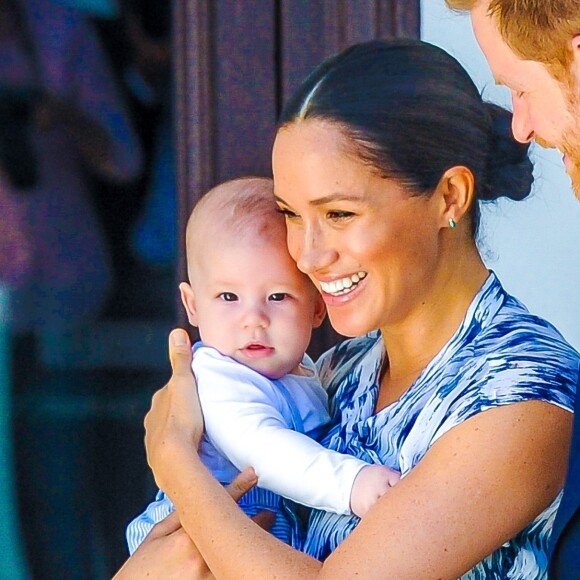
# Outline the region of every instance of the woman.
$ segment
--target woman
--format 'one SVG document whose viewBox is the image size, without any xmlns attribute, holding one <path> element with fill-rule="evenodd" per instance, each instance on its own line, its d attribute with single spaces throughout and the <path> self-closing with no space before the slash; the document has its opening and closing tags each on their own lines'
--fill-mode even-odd
<svg viewBox="0 0 580 580">
<path fill-rule="evenodd" d="M 357 45 L 320 65 L 307 79 L 284 110 L 272 153 L 276 200 L 286 217 L 289 249 L 299 268 L 309 275 L 323 296 L 335 330 L 352 337 L 321 357 L 318 367 L 331 399 L 333 418 L 325 445 L 400 470 L 403 477 L 361 520 L 313 511 L 301 552 L 282 544 L 244 516 L 225 492 L 209 475 L 193 451 L 201 436 L 202 424 L 190 374 L 179 363 L 171 383 L 156 395 L 146 422 L 148 457 L 157 481 L 175 503 L 179 514 L 167 522 L 127 563 L 118 577 L 150 573 L 166 577 L 170 566 L 181 566 L 194 577 L 241 578 L 422 578 L 491 577 L 542 578 L 545 574 L 545 552 L 564 475 L 579 357 L 551 325 L 528 312 L 485 267 L 477 250 L 478 202 L 505 196 L 517 200 L 529 195 L 532 173 L 526 147 L 511 139 L 509 113 L 483 102 L 461 65 L 440 49 L 418 41 L 389 41 Z"/>
</svg>

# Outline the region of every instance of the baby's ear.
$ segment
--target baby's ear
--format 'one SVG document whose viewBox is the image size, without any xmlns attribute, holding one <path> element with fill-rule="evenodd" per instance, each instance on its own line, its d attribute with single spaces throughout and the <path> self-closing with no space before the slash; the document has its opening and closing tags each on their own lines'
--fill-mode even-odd
<svg viewBox="0 0 580 580">
<path fill-rule="evenodd" d="M 319 328 L 326 316 L 326 307 L 323 299 L 321 295 L 316 291 L 314 296 L 315 304 L 314 302 L 313 324 L 313 328 Z"/>
<path fill-rule="evenodd" d="M 186 311 L 188 319 L 190 324 L 197 327 L 198 325 L 195 302 L 195 298 L 193 290 L 190 284 L 184 282 L 179 285 L 179 288 L 182 302 Z"/>
</svg>

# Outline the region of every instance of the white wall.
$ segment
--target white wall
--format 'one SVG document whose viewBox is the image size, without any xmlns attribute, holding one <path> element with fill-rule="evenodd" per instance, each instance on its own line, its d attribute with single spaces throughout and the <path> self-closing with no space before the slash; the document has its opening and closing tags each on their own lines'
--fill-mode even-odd
<svg viewBox="0 0 580 580">
<path fill-rule="evenodd" d="M 507 289 L 526 304 L 531 311 L 550 320 L 576 348 L 580 350 L 580 204 L 572 193 L 569 179 L 564 170 L 558 151 L 546 151 L 534 145 L 535 174 L 536 178 L 532 195 L 523 202 L 502 201 L 486 208 L 483 213 L 481 250 L 488 267 L 496 272 Z M 421 0 L 422 22 L 422 39 L 444 48 L 465 66 L 486 99 L 505 105 L 511 105 L 507 89 L 495 86 L 490 70 L 474 38 L 468 16 L 454 13 L 446 8 L 443 0 Z"/>
</svg>

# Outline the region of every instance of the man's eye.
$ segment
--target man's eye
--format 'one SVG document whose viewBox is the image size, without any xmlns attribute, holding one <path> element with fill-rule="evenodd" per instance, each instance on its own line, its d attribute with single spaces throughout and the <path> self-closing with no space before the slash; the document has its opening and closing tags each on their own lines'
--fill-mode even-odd
<svg viewBox="0 0 580 580">
<path fill-rule="evenodd" d="M 224 292 L 220 294 L 219 293 L 219 298 L 227 302 L 232 302 L 237 300 L 238 298 L 236 294 L 229 292 Z"/>
<path fill-rule="evenodd" d="M 288 294 L 284 293 L 274 293 L 269 296 L 269 300 L 273 301 L 278 302 L 285 300 L 288 296 Z"/>
</svg>

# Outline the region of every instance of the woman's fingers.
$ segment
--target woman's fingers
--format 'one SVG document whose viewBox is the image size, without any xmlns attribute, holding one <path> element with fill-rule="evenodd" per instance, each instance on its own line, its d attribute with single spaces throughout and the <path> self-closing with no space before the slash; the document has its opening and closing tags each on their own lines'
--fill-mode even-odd
<svg viewBox="0 0 580 580">
<path fill-rule="evenodd" d="M 173 454 L 189 450 L 194 453 L 200 442 L 203 431 L 203 418 L 191 365 L 192 357 L 190 340 L 184 329 L 174 329 L 169 336 L 169 354 L 173 373 L 166 386 L 156 392 L 152 399 L 151 407 L 145 418 L 145 443 L 147 459 L 159 487 L 163 488 L 163 480 L 173 470 L 175 458 Z"/>
<path fill-rule="evenodd" d="M 252 467 L 248 467 L 239 474 L 236 477 L 230 484 L 226 486 L 226 489 L 234 500 L 237 502 L 240 498 L 257 484 L 258 478 L 253 468 Z M 269 530 L 275 522 L 276 516 L 272 511 L 263 510 L 251 518 L 254 522 L 265 530 Z"/>
<path fill-rule="evenodd" d="M 272 512 L 267 510 L 263 510 L 251 518 L 258 526 L 265 530 L 269 530 L 274 524 L 276 519 L 276 515 Z"/>
<path fill-rule="evenodd" d="M 231 496 L 236 502 L 258 483 L 258 479 L 253 468 L 252 467 L 248 467 L 239 474 L 236 477 L 230 484 L 226 486 L 226 489 Z"/>
<path fill-rule="evenodd" d="M 153 527 L 147 536 L 145 541 L 152 541 L 158 538 L 170 535 L 181 528 L 180 520 L 178 514 L 174 511 L 165 518 L 153 526 Z"/>
<path fill-rule="evenodd" d="M 113 580 L 132 580 L 144 578 L 170 580 L 208 580 L 214 578 L 205 563 L 198 550 L 180 524 L 178 514 L 174 512 L 153 527 L 151 531 L 139 547 L 123 566 L 115 576 Z"/>
<path fill-rule="evenodd" d="M 184 329 L 178 328 L 172 331 L 169 336 L 169 356 L 173 373 L 172 379 L 177 376 L 187 376 L 191 375 L 191 366 L 192 358 L 191 343 L 187 333 Z"/>
<path fill-rule="evenodd" d="M 162 395 L 168 398 L 168 409 L 170 417 L 178 426 L 195 433 L 196 447 L 203 431 L 203 418 L 196 387 L 195 379 L 191 368 L 192 358 L 191 342 L 185 330 L 177 328 L 172 331 L 169 336 L 169 355 L 172 367 L 172 375 L 165 388 L 166 393 Z"/>
</svg>

